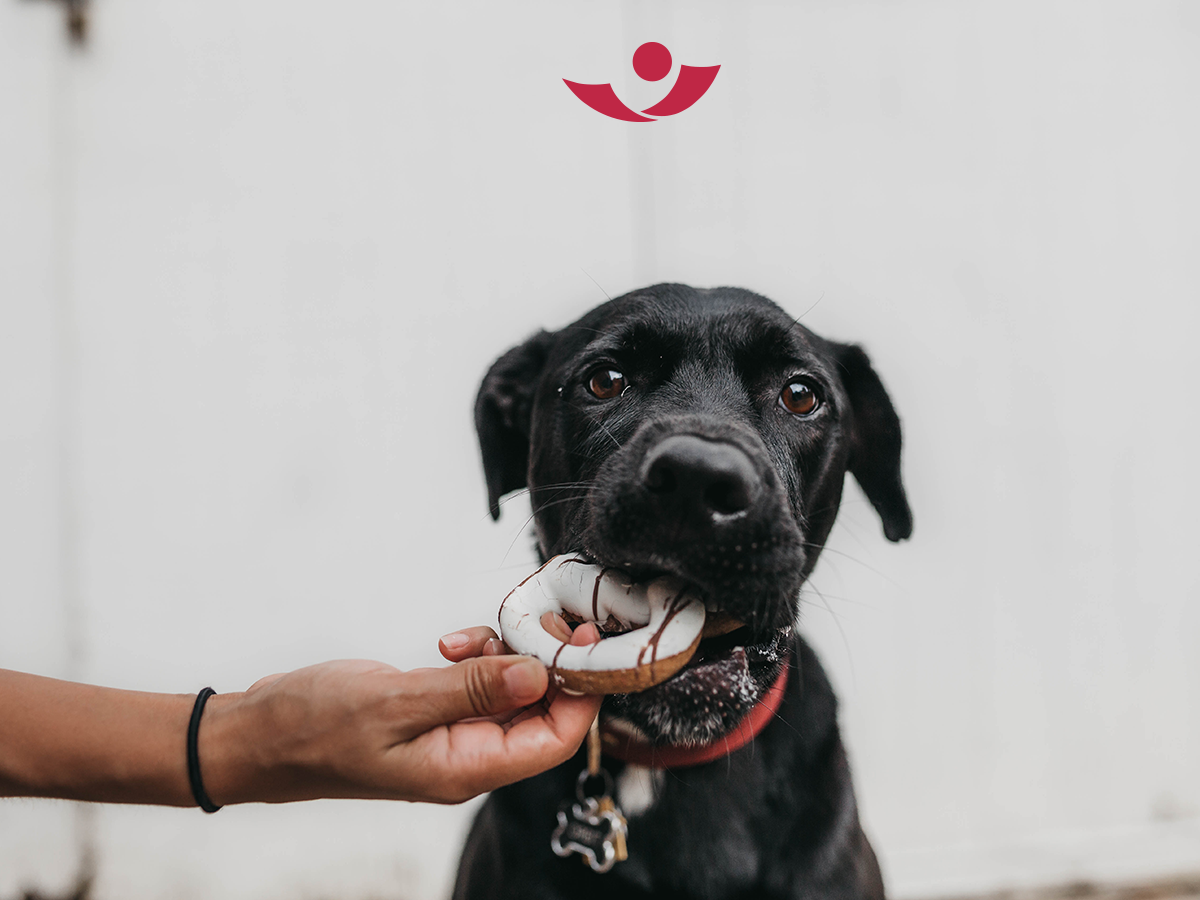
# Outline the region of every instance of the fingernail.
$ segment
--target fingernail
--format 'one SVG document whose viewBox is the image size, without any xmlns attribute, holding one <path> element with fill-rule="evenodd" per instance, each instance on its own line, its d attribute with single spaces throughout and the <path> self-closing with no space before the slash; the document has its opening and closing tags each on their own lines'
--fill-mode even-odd
<svg viewBox="0 0 1200 900">
<path fill-rule="evenodd" d="M 536 660 L 528 659 L 512 665 L 507 668 L 504 673 L 505 684 L 511 696 L 515 698 L 535 698 L 541 695 L 541 666 Z"/>
<path fill-rule="evenodd" d="M 483 655 L 488 656 L 503 655 L 505 652 L 505 646 L 502 640 L 495 638 L 491 638 L 485 644 L 483 650 Z"/>
<path fill-rule="evenodd" d="M 461 632 L 456 632 L 445 635 L 441 638 L 441 643 L 448 649 L 459 649 L 466 646 L 469 642 L 469 636 Z"/>
</svg>

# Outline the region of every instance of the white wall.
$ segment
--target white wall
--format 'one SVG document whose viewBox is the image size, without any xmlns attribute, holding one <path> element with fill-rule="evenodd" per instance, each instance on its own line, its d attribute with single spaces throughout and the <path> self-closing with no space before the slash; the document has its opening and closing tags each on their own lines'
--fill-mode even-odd
<svg viewBox="0 0 1200 900">
<path fill-rule="evenodd" d="M 867 344 L 907 424 L 906 474 L 918 525 L 912 542 L 891 547 L 858 492 L 849 491 L 834 541 L 816 574 L 803 621 L 838 685 L 865 818 L 897 896 L 1200 869 L 1200 579 L 1194 573 L 1197 423 L 1189 352 L 1198 321 L 1200 10 L 1186 3 L 439 4 L 183 3 L 96 2 L 90 46 L 71 52 L 55 4 L 0 4 L 0 238 L 0 665 L 132 688 L 237 690 L 266 673 L 342 655 L 433 665 L 436 636 L 464 623 L 491 621 L 498 598 L 530 567 L 526 503 L 512 501 L 498 527 L 488 521 L 469 416 L 475 384 L 492 358 L 535 328 L 566 323 L 608 293 L 659 280 L 742 285 L 771 295 L 822 333 Z M 110 807 L 79 817 L 67 803 L 0 802 L 0 898 L 25 885 L 63 887 L 89 842 L 99 859 L 98 898 L 441 897 L 471 809 L 346 802 L 199 812 Z M 613 81 L 622 96 L 654 100 L 664 89 L 636 83 L 627 60 L 642 40 L 661 39 L 682 63 L 724 66 L 708 97 L 677 119 L 628 126 L 587 111 L 558 80 Z"/>
</svg>

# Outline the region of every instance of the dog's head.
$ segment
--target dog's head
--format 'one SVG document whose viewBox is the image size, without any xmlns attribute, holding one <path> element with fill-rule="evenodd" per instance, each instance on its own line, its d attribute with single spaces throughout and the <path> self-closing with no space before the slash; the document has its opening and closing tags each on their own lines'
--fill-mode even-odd
<svg viewBox="0 0 1200 900">
<path fill-rule="evenodd" d="M 475 408 L 492 515 L 498 519 L 501 495 L 529 486 L 542 557 L 575 551 L 643 578 L 669 572 L 691 584 L 705 601 L 744 621 L 745 628 L 703 642 L 693 661 L 674 678 L 642 693 L 609 697 L 606 705 L 657 741 L 680 743 L 712 740 L 730 731 L 776 679 L 796 616 L 799 592 L 833 526 L 847 470 L 854 475 L 882 519 L 885 535 L 894 541 L 908 537 L 913 523 L 900 477 L 901 425 L 881 382 L 860 347 L 826 342 L 764 298 L 739 288 L 698 289 L 665 283 L 618 297 L 556 333 L 541 332 L 497 360 L 483 382 Z"/>
</svg>

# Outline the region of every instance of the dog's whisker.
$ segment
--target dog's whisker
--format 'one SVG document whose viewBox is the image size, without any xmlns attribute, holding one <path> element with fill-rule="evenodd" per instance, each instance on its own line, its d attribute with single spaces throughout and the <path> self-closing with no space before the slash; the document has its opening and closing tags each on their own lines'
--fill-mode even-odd
<svg viewBox="0 0 1200 900">
<path fill-rule="evenodd" d="M 878 612 L 880 608 L 873 604 L 851 597 L 843 595 L 831 594 L 826 591 L 823 595 L 826 599 L 863 608 L 869 610 Z M 801 588 L 800 598 L 803 602 L 805 598 L 805 591 L 816 588 L 810 588 L 810 582 L 806 582 Z"/>
<path fill-rule="evenodd" d="M 518 539 L 526 534 L 526 530 L 537 514 L 534 510 L 521 525 L 501 560 L 500 565 L 502 568 L 505 564 L 507 559 Z"/>
<path fill-rule="evenodd" d="M 820 599 L 822 604 L 831 616 L 838 630 L 845 648 L 847 660 L 849 664 L 852 678 L 852 685 L 857 688 L 857 677 L 855 665 L 848 638 L 841 621 L 841 617 L 835 613 L 822 592 L 810 582 L 808 586 Z"/>
<path fill-rule="evenodd" d="M 554 497 L 545 504 L 541 504 L 538 508 L 544 508 L 548 503 L 558 499 L 561 494 L 568 490 L 579 490 L 583 493 L 566 498 L 572 500 L 584 499 L 594 486 L 593 481 L 584 481 L 580 482 L 565 482 L 555 485 L 540 485 L 537 490 L 554 490 Z M 533 489 L 523 487 L 500 500 L 498 505 L 502 508 L 510 502 L 524 496 L 532 496 Z"/>
<path fill-rule="evenodd" d="M 573 484 L 565 483 L 561 486 L 553 488 L 544 488 L 556 496 L 568 491 L 581 491 L 585 494 L 593 489 L 595 485 L 591 482 L 582 482 Z M 539 491 L 544 490 L 540 486 Z"/>
<path fill-rule="evenodd" d="M 515 492 L 503 498 L 498 502 L 498 506 L 502 508 L 511 502 L 519 499 L 523 496 L 529 493 L 528 489 L 524 489 Z"/>
<path fill-rule="evenodd" d="M 584 486 L 591 486 L 595 483 L 595 479 L 588 479 L 584 480 L 580 480 L 552 483 L 542 485 L 538 485 L 538 489 L 546 489 L 563 487 Z"/>
<path fill-rule="evenodd" d="M 534 516 L 547 509 L 574 502 L 584 499 L 585 495 L 577 497 L 566 497 L 548 501 L 539 505 L 534 511 Z"/>
<path fill-rule="evenodd" d="M 561 494 L 536 504 L 538 510 L 561 504 L 585 499 L 589 493 L 585 491 L 577 494 L 565 495 Z"/>
<path fill-rule="evenodd" d="M 537 486 L 536 490 L 552 490 L 561 488 L 584 487 L 590 487 L 594 486 L 594 479 L 582 481 L 575 481 L 545 484 Z M 510 500 L 516 497 L 530 494 L 535 489 L 530 487 L 525 487 L 513 491 L 510 495 L 505 498 L 505 501 Z"/>
<path fill-rule="evenodd" d="M 797 736 L 802 736 L 802 732 L 794 726 L 791 722 L 786 719 L 780 711 L 777 710 L 772 713 L 772 720 L 783 724 Z M 756 742 L 758 740 L 757 735 L 755 739 Z"/>
<path fill-rule="evenodd" d="M 898 588 L 902 587 L 899 583 L 892 579 L 887 574 L 863 560 L 835 548 L 808 542 L 802 542 L 804 546 L 814 549 L 823 554 L 831 554 L 842 557 L 850 561 L 857 563 L 883 579 L 893 586 Z"/>
<path fill-rule="evenodd" d="M 599 453 L 603 448 L 600 444 L 600 434 L 598 434 L 592 439 L 586 440 L 583 444 L 581 448 L 585 454 L 592 453 Z M 596 421 L 596 425 L 600 432 L 611 441 L 619 450 L 622 445 L 620 441 L 605 424 L 604 422 Z"/>
<path fill-rule="evenodd" d="M 603 423 L 599 423 L 599 426 L 604 433 L 610 438 L 618 449 L 621 447 L 621 443 Z"/>
<path fill-rule="evenodd" d="M 613 298 L 608 293 L 600 284 L 587 270 L 580 266 L 580 270 L 590 279 L 610 302 Z"/>
<path fill-rule="evenodd" d="M 584 331 L 593 333 L 599 335 L 607 333 L 600 329 L 584 326 L 576 323 L 563 327 L 562 331 Z"/>
<path fill-rule="evenodd" d="M 845 534 L 859 546 L 865 553 L 870 552 L 869 549 L 860 536 L 854 529 L 850 527 L 850 523 L 840 520 L 835 520 L 834 527 L 839 528 L 840 532 Z"/>
<path fill-rule="evenodd" d="M 535 511 L 566 502 L 570 502 L 583 500 L 588 497 L 589 492 L 582 489 L 579 493 L 567 494 L 564 492 L 558 492 L 553 496 L 546 499 L 534 502 Z"/>
<path fill-rule="evenodd" d="M 814 309 L 818 306 L 825 296 L 825 292 L 822 292 L 817 299 L 806 309 L 801 313 L 792 319 L 791 327 L 797 326 L 800 324 L 799 320 L 810 313 Z"/>
<path fill-rule="evenodd" d="M 479 570 L 479 572 L 495 572 L 516 571 L 528 573 L 530 568 L 528 563 L 514 563 L 510 564 L 506 564 L 489 567 Z"/>
<path fill-rule="evenodd" d="M 504 508 L 509 501 L 519 499 L 515 497 L 508 497 L 501 501 L 500 500 L 499 507 Z M 577 500 L 587 496 L 586 491 L 585 493 L 575 497 L 563 498 L 569 500 Z M 484 513 L 480 518 L 490 518 L 490 513 Z M 537 508 L 544 508 L 547 504 L 543 504 Z M 553 502 L 558 502 L 556 501 L 548 501 L 548 503 Z"/>
</svg>

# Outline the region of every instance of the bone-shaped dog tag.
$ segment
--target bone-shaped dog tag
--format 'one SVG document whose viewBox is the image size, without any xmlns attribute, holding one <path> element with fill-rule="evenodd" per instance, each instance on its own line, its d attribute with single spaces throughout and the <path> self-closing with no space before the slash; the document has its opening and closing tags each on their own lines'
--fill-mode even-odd
<svg viewBox="0 0 1200 900">
<path fill-rule="evenodd" d="M 601 748 L 599 716 L 593 721 L 588 738 L 588 765 L 578 775 L 575 792 L 578 802 L 564 804 L 557 813 L 558 823 L 552 834 L 551 847 L 556 855 L 565 857 L 578 852 L 587 864 L 597 873 L 608 872 L 615 863 L 627 859 L 627 821 L 612 798 L 613 781 L 610 775 L 601 765 Z M 599 797 L 592 796 L 585 789 L 590 779 L 601 779 L 604 787 Z"/>
<path fill-rule="evenodd" d="M 601 801 L 588 797 L 581 802 L 565 804 L 557 813 L 558 824 L 552 835 L 551 846 L 556 855 L 563 857 L 578 853 L 592 870 L 598 873 L 608 872 L 616 862 L 626 857 L 625 842 L 627 827 L 623 817 L 615 808 L 601 809 Z M 608 806 L 613 806 L 610 798 L 605 797 Z"/>
</svg>

